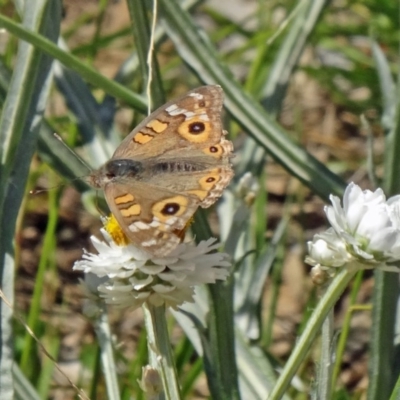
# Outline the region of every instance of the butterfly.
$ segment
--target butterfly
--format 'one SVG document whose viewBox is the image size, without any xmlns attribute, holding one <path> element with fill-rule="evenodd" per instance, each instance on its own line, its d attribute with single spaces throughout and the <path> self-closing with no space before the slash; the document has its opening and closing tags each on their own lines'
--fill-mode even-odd
<svg viewBox="0 0 400 400">
<path fill-rule="evenodd" d="M 208 85 L 190 91 L 181 97 L 160 107 L 140 123 L 120 144 L 109 161 L 88 176 L 87 180 L 94 188 L 103 189 L 109 207 L 123 231 L 132 243 L 156 257 L 166 256 L 181 242 L 182 234 L 198 207 L 206 208 L 212 205 L 221 195 L 233 176 L 233 171 L 230 159 L 233 155 L 233 144 L 224 137 L 227 133 L 223 128 L 221 118 L 223 102 L 223 89 L 216 85 Z"/>
</svg>

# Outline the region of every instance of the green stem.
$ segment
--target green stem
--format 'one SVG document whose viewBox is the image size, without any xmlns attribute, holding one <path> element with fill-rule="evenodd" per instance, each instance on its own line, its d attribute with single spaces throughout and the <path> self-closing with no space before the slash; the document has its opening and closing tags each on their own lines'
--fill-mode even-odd
<svg viewBox="0 0 400 400">
<path fill-rule="evenodd" d="M 235 353 L 234 321 L 233 316 L 233 276 L 227 282 L 219 282 L 208 286 L 210 295 L 209 328 L 209 343 L 212 354 L 212 362 L 215 375 L 211 380 L 209 375 L 207 377 L 210 387 L 210 391 L 214 398 L 234 400 L 240 399 L 240 394 L 238 384 L 238 374 Z"/>
<path fill-rule="evenodd" d="M 215 284 L 208 285 L 210 306 L 208 316 L 208 321 L 207 340 L 205 339 L 203 344 L 204 356 L 204 365 L 210 392 L 212 398 L 235 400 L 240 398 L 238 383 L 238 374 L 235 351 L 235 340 L 233 310 L 233 299 L 234 277 L 231 275 L 230 279 L 225 282 L 218 282 Z M 197 241 L 205 240 L 213 235 L 203 210 L 199 210 L 195 216 L 195 222 L 193 225 L 193 232 Z"/>
<path fill-rule="evenodd" d="M 58 193 L 55 191 L 49 191 L 49 208 L 48 221 L 45 233 L 44 240 L 35 281 L 35 285 L 28 317 L 28 325 L 37 335 L 40 322 L 40 313 L 43 288 L 45 285 L 45 276 L 49 263 L 49 254 L 53 253 L 56 246 L 55 241 L 55 235 L 58 219 L 58 214 L 59 210 L 57 206 L 59 199 Z M 21 357 L 20 366 L 22 371 L 29 376 L 35 375 L 37 372 L 32 363 L 34 348 L 34 339 L 30 333 L 26 331 L 23 350 Z"/>
<path fill-rule="evenodd" d="M 99 343 L 101 351 L 100 353 L 101 363 L 106 383 L 107 393 L 109 399 L 117 400 L 121 399 L 116 372 L 116 366 L 114 358 L 113 345 L 111 338 L 111 333 L 107 314 L 106 307 L 103 305 L 99 316 L 94 325 L 95 330 Z"/>
<path fill-rule="evenodd" d="M 151 366 L 156 369 L 157 369 L 161 376 L 164 390 L 164 395 L 167 400 L 178 400 L 182 398 L 181 395 L 174 361 L 167 326 L 165 312 L 165 307 L 158 307 L 145 303 L 143 307 L 148 340 L 149 357 Z"/>
<path fill-rule="evenodd" d="M 349 335 L 351 318 L 353 313 L 353 306 L 356 301 L 364 275 L 363 271 L 360 271 L 354 281 L 352 287 L 350 297 L 350 305 L 347 311 L 342 324 L 339 340 L 336 349 L 336 359 L 334 368 L 333 373 L 332 384 L 335 385 L 339 375 L 341 368 L 341 364 L 346 345 L 347 339 Z"/>
<path fill-rule="evenodd" d="M 332 371 L 334 365 L 332 361 L 333 340 L 334 311 L 332 307 L 322 325 L 322 331 L 321 352 L 318 375 L 317 384 L 317 398 L 320 400 L 331 400 L 331 393 Z"/>
<path fill-rule="evenodd" d="M 17 37 L 31 44 L 50 55 L 62 63 L 62 64 L 80 74 L 83 79 L 97 87 L 101 88 L 106 92 L 124 101 L 139 111 L 146 112 L 146 104 L 144 99 L 122 85 L 100 74 L 92 67 L 85 64 L 76 57 L 63 50 L 45 37 L 28 30 L 21 25 L 16 23 L 12 20 L 1 14 L 0 15 L 0 27 L 4 28 Z"/>
<path fill-rule="evenodd" d="M 276 384 L 269 397 L 270 400 L 276 400 L 281 399 L 295 374 L 305 357 L 328 314 L 357 271 L 355 268 L 346 268 L 341 271 L 333 280 L 327 289 L 325 294 L 316 307 L 309 320 L 282 372 Z"/>
<path fill-rule="evenodd" d="M 399 287 L 397 275 L 379 270 L 375 270 L 375 284 L 374 288 L 372 316 L 373 325 L 370 348 L 371 356 L 371 362 L 369 366 L 369 375 L 368 400 L 377 400 L 389 398 L 391 392 L 398 374 L 398 370 L 396 366 L 396 356 L 394 344 L 395 338 L 395 324 Z"/>
<path fill-rule="evenodd" d="M 219 62 L 217 51 L 203 36 L 191 17 L 179 4 L 178 0 L 159 0 L 161 19 L 171 40 L 175 43 L 176 48 L 181 57 L 200 78 L 203 82 L 220 84 L 225 92 L 225 107 L 234 118 L 256 142 L 289 171 L 322 198 L 328 199 L 330 194 L 342 194 L 345 186 L 342 180 L 325 166 L 292 140 L 288 140 L 287 134 L 279 124 L 275 122 L 253 98 L 245 93 L 232 76 L 231 72 Z"/>
<path fill-rule="evenodd" d="M 142 85 L 145 90 L 146 86 L 146 80 L 148 81 L 150 72 L 151 72 L 150 97 L 152 111 L 158 107 L 165 103 L 162 80 L 160 71 L 156 56 L 155 49 L 153 49 L 153 53 L 151 57 L 151 71 L 147 60 L 151 46 L 155 46 L 155 43 L 151 43 L 152 38 L 151 35 L 151 28 L 149 23 L 148 10 L 148 0 L 128 0 L 127 2 L 130 15 L 132 22 L 132 30 L 137 51 L 143 83 Z"/>
</svg>

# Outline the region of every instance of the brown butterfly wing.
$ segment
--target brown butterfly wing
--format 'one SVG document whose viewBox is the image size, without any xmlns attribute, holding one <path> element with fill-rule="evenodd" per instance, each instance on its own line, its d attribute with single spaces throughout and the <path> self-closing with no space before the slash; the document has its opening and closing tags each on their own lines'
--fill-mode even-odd
<svg viewBox="0 0 400 400">
<path fill-rule="evenodd" d="M 103 188 L 108 205 L 125 233 L 134 244 L 157 256 L 163 256 L 177 246 L 181 239 L 182 232 L 198 207 L 208 207 L 219 198 L 232 177 L 233 173 L 230 161 L 233 149 L 232 143 L 225 139 L 221 119 L 221 112 L 223 101 L 223 92 L 219 86 L 204 86 L 189 92 L 180 98 L 170 102 L 155 111 L 127 136 L 115 152 L 111 160 L 99 170 L 92 173 L 88 180 L 93 186 Z"/>
<path fill-rule="evenodd" d="M 160 187 L 139 182 L 122 179 L 105 186 L 105 196 L 110 209 L 127 237 L 137 246 L 156 256 L 164 256 L 176 247 L 181 240 L 182 231 L 198 207 L 199 203 L 195 197 L 177 193 Z"/>
<path fill-rule="evenodd" d="M 138 125 L 122 142 L 113 155 L 112 159 L 131 158 L 136 160 L 149 159 L 162 156 L 170 152 L 181 154 L 192 149 L 197 149 L 201 146 L 206 147 L 220 142 L 223 132 L 221 117 L 221 112 L 223 104 L 223 92 L 220 86 L 210 86 L 200 87 L 191 91 L 183 96 L 160 107 Z"/>
</svg>

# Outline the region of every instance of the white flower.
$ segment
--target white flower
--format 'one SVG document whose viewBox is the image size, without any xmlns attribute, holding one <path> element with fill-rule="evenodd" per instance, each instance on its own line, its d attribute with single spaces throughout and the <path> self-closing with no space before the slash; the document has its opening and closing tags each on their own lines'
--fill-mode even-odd
<svg viewBox="0 0 400 400">
<path fill-rule="evenodd" d="M 126 245 L 117 245 L 106 231 L 101 229 L 105 242 L 92 236 L 91 241 L 99 254 L 93 254 L 85 251 L 81 260 L 75 263 L 74 269 L 92 273 L 102 278 L 106 276 L 106 281 L 98 286 L 99 295 L 104 298 L 107 303 L 122 307 L 137 307 L 147 302 L 157 306 L 164 304 L 175 308 L 184 302 L 193 302 L 194 286 L 206 283 L 214 283 L 218 280 L 224 280 L 228 277 L 231 264 L 228 260 L 228 255 L 224 253 L 212 252 L 219 247 L 213 238 L 195 245 L 191 243 L 182 243 L 172 252 L 163 258 L 156 258 L 130 244 Z"/>
<path fill-rule="evenodd" d="M 333 267 L 340 267 L 346 264 L 351 259 L 351 255 L 347 252 L 345 243 L 335 232 L 331 227 L 329 230 L 320 234 L 316 234 L 313 239 L 314 240 L 307 243 L 309 255 L 305 258 L 307 263 L 314 266 Z"/>
<path fill-rule="evenodd" d="M 91 273 L 87 273 L 84 277 L 84 280 L 80 279 L 80 285 L 83 291 L 85 298 L 83 302 L 82 312 L 86 317 L 95 319 L 100 315 L 102 306 L 100 297 L 97 289 L 99 285 L 105 281 L 105 277 L 101 278 L 96 275 Z"/>
<path fill-rule="evenodd" d="M 367 190 L 362 191 L 360 187 L 351 182 L 346 189 L 343 200 L 343 207 L 341 206 L 339 197 L 334 196 L 330 196 L 332 206 L 324 207 L 327 217 L 338 237 L 342 239 L 346 245 L 347 251 L 360 261 L 367 263 L 374 263 L 391 262 L 400 260 L 400 211 L 399 195 L 386 201 L 386 197 L 381 189 L 378 189 L 374 192 Z"/>
<path fill-rule="evenodd" d="M 395 196 L 387 200 L 382 190 L 378 188 L 375 192 L 363 189 L 351 182 L 346 189 L 344 195 L 342 208 L 339 197 L 330 195 L 332 206 L 326 206 L 325 211 L 332 228 L 321 234 L 315 235 L 312 242 L 308 242 L 309 255 L 305 258 L 307 263 L 318 268 L 342 267 L 347 264 L 354 268 L 373 268 L 378 267 L 386 271 L 400 272 L 399 268 L 386 264 L 400 261 L 400 196 Z"/>
</svg>

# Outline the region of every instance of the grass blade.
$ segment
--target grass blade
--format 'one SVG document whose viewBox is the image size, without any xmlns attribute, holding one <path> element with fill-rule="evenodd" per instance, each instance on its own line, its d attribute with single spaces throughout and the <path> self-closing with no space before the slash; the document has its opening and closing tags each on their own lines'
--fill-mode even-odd
<svg viewBox="0 0 400 400">
<path fill-rule="evenodd" d="M 309 0 L 301 2 L 298 6 L 300 8 L 286 37 L 280 48 L 272 66 L 268 72 L 268 78 L 261 90 L 262 103 L 268 112 L 275 115 L 279 111 L 284 98 L 289 81 L 295 67 L 307 43 L 308 39 L 315 27 L 323 10 L 326 6 L 329 0 Z"/>
<path fill-rule="evenodd" d="M 369 374 L 368 400 L 375 400 L 389 397 L 399 372 L 398 368 L 394 368 L 395 358 L 394 344 L 395 340 L 395 334 L 394 330 L 397 313 L 397 306 L 400 290 L 398 280 L 394 279 L 390 273 L 377 270 L 375 274 L 375 280 L 372 315 L 374 328 L 372 332 L 371 347 L 371 360 Z M 374 51 L 381 89 L 388 93 L 382 93 L 385 113 L 383 123 L 384 127 L 389 128 L 385 143 L 385 166 L 384 187 L 387 195 L 398 193 L 400 189 L 400 167 L 398 161 L 398 155 L 400 151 L 400 102 L 397 96 L 394 113 L 390 99 L 394 92 L 400 93 L 400 82 L 397 83 L 397 87 L 390 87 L 392 81 L 387 63 L 376 45 Z"/>
<path fill-rule="evenodd" d="M 25 43 L 20 43 L 15 65 L 14 73 L 9 87 L 0 122 L 0 155 L 1 163 L 0 186 L 0 229 L 2 236 L 0 243 L 0 258 L 1 286 L 7 298 L 13 303 L 14 258 L 13 260 L 14 248 L 13 240 L 16 220 L 24 191 L 31 159 L 51 81 L 50 71 L 51 59 Z M 61 5 L 59 1 L 26 2 L 23 23 L 26 30 L 39 31 L 53 40 L 57 40 L 61 10 Z M 0 398 L 5 399 L 13 398 L 12 375 L 13 354 L 12 349 L 11 310 L 1 302 L 1 335 Z"/>
<path fill-rule="evenodd" d="M 44 37 L 33 32 L 16 23 L 5 16 L 0 14 L 0 27 L 4 28 L 17 37 L 29 43 L 58 60 L 64 65 L 79 73 L 83 79 L 122 100 L 136 109 L 142 112 L 146 112 L 146 104 L 142 97 L 136 94 L 122 85 L 105 77 L 97 72 L 93 67 L 87 65 L 72 55 L 62 50 L 52 42 Z"/>
<path fill-rule="evenodd" d="M 330 193 L 341 194 L 344 187 L 343 181 L 302 148 L 289 139 L 287 134 L 265 111 L 256 101 L 244 92 L 233 78 L 231 74 L 217 59 L 216 52 L 200 33 L 188 14 L 183 10 L 175 0 L 160 0 L 160 6 L 164 23 L 169 36 L 175 42 L 177 49 L 181 56 L 199 76 L 206 83 L 218 83 L 224 88 L 226 97 L 225 105 L 233 117 L 256 142 L 270 154 L 290 172 L 324 199 L 328 199 Z"/>
</svg>

